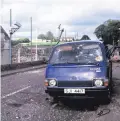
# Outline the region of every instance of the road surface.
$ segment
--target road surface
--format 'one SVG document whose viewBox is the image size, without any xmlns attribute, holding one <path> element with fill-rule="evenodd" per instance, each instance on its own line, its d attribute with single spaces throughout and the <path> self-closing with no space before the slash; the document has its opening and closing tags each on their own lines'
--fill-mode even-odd
<svg viewBox="0 0 120 121">
<path fill-rule="evenodd" d="M 95 100 L 84 100 L 80 101 L 76 100 L 72 100 L 68 103 L 64 102 L 65 103 L 56 103 L 52 102 L 52 98 L 49 97 L 44 91 L 44 73 L 45 69 L 41 69 L 17 74 L 4 77 L 2 77 L 1 82 L 1 108 L 2 118 L 1 116 L 2 121 L 120 121 L 120 64 L 115 64 L 113 69 L 114 89 L 114 90 L 111 103 L 107 105 L 103 103 L 100 103 L 100 105 L 96 104 L 97 103 L 93 101 Z M 98 113 L 103 109 L 107 109 L 111 111 L 108 114 L 98 117 Z"/>
</svg>

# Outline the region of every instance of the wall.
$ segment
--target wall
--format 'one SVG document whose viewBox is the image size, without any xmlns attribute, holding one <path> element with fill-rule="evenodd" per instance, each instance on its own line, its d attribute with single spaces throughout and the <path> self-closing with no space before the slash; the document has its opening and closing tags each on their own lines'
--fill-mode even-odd
<svg viewBox="0 0 120 121">
<path fill-rule="evenodd" d="M 3 49 L 5 50 L 1 50 L 1 65 L 10 64 L 9 53 L 9 49 Z"/>
<path fill-rule="evenodd" d="M 1 41 L 3 45 L 1 49 L 1 65 L 8 64 L 10 64 L 10 59 L 9 56 L 10 58 L 9 53 L 9 41 L 7 37 L 6 37 L 4 33 L 1 33 Z"/>
</svg>

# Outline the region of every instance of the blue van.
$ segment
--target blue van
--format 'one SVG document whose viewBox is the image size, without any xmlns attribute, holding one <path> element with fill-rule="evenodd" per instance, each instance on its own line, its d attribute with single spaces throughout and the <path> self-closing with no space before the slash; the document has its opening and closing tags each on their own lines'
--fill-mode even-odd
<svg viewBox="0 0 120 121">
<path fill-rule="evenodd" d="M 55 46 L 52 51 L 46 68 L 45 81 L 45 85 L 46 87 L 45 92 L 47 93 L 55 99 L 62 98 L 98 98 L 111 100 L 110 99 L 112 83 L 112 62 L 107 58 L 106 54 L 106 50 L 104 45 L 102 41 L 96 40 L 80 40 L 82 41 L 78 41 L 70 42 L 66 43 Z"/>
</svg>

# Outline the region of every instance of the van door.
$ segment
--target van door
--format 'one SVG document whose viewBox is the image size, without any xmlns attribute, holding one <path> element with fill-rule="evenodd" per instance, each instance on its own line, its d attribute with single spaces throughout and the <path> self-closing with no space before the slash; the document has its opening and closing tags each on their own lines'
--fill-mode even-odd
<svg viewBox="0 0 120 121">
<path fill-rule="evenodd" d="M 110 60 L 112 55 L 113 55 L 113 52 L 114 54 L 116 50 L 119 50 L 119 54 L 120 52 L 120 46 L 115 46 L 113 47 L 107 51 L 106 55 L 109 60 Z"/>
</svg>

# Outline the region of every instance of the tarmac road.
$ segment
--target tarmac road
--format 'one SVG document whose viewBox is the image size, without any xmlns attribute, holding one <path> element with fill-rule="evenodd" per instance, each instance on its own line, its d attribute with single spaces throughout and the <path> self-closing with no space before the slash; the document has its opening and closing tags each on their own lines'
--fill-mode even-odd
<svg viewBox="0 0 120 121">
<path fill-rule="evenodd" d="M 107 105 L 103 103 L 98 104 L 92 100 L 84 100 L 80 101 L 76 100 L 72 100 L 67 103 L 64 100 L 64 103 L 56 103 L 52 102 L 52 98 L 45 94 L 44 89 L 44 73 L 45 69 L 43 68 L 44 69 L 35 70 L 8 76 L 2 77 L 1 82 L 1 111 L 2 115 L 1 120 L 4 121 L 120 121 L 120 64 L 114 64 L 113 69 L 114 90 L 111 103 Z M 100 117 L 99 118 L 97 114 L 104 109 L 110 109 L 109 113 L 103 116 Z"/>
</svg>

